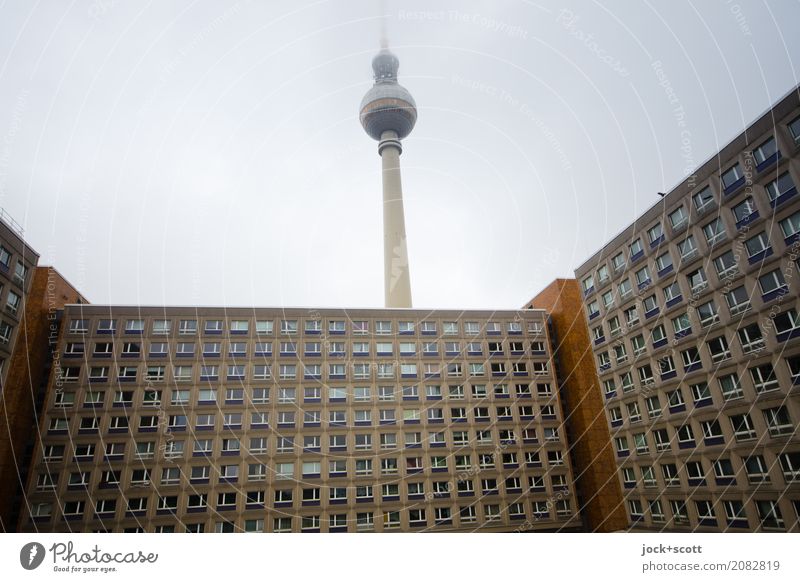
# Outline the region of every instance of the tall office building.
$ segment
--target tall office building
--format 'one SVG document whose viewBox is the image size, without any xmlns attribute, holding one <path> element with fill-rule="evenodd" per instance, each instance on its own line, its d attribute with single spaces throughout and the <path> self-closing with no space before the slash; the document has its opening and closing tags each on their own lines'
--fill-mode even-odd
<svg viewBox="0 0 800 582">
<path fill-rule="evenodd" d="M 22 531 L 295 531 L 551 531 L 580 527 L 543 311 L 436 311 L 398 310 L 170 308 L 68 305 L 59 346 L 61 366 L 53 375 L 41 425 L 41 444 L 33 461 L 27 495 L 28 510 L 19 524 Z"/>
<path fill-rule="evenodd" d="M 2 371 L 0 389 L 0 502 L 0 531 L 14 531 L 23 502 L 24 487 L 37 433 L 38 415 L 45 397 L 62 308 L 66 302 L 73 303 L 85 300 L 53 267 L 37 267 L 39 256 L 24 240 L 22 230 L 13 219 L 0 211 L 0 303 L 3 307 L 1 316 L 0 367 Z"/>
<path fill-rule="evenodd" d="M 763 116 L 574 271 L 583 291 L 585 312 L 630 524 L 650 529 L 713 531 L 797 531 L 800 514 L 800 392 L 800 321 L 798 317 L 800 204 L 796 186 L 800 180 L 800 92 L 795 88 Z"/>
</svg>

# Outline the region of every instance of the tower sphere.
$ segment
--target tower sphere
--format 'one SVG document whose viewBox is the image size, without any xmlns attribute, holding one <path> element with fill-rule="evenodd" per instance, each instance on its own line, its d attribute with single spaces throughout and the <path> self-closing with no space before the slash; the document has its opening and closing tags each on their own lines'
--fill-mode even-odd
<svg viewBox="0 0 800 582">
<path fill-rule="evenodd" d="M 363 127 L 369 136 L 376 140 L 380 140 L 382 135 L 386 131 L 394 131 L 399 139 L 403 139 L 410 133 L 414 126 L 417 118 L 417 113 L 415 101 L 409 92 L 397 82 L 397 71 L 399 67 L 399 61 L 395 55 L 387 49 L 382 49 L 372 60 L 375 84 L 366 94 L 362 100 L 360 108 L 360 120 Z"/>
</svg>

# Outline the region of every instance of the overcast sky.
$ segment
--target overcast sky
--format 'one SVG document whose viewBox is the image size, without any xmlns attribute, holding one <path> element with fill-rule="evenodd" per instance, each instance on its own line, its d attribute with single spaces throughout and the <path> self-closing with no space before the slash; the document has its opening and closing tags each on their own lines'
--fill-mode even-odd
<svg viewBox="0 0 800 582">
<path fill-rule="evenodd" d="M 381 17 L 400 64 L 399 79 L 416 98 L 420 116 L 401 157 L 414 307 L 517 308 L 556 277 L 567 276 L 594 251 L 737 134 L 798 82 L 800 3 L 731 1 L 495 2 L 307 1 L 265 2 L 89 0 L 0 1 L 0 205 L 25 227 L 27 241 L 95 303 L 379 307 L 383 304 L 380 162 L 375 144 L 358 125 L 358 104 L 372 82 L 370 62 L 379 44 Z"/>
</svg>

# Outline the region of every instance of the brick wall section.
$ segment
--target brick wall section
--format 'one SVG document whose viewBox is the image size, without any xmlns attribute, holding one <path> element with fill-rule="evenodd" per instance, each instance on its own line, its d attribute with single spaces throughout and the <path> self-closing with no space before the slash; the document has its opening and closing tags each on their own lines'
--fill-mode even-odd
<svg viewBox="0 0 800 582">
<path fill-rule="evenodd" d="M 0 481 L 0 531 L 15 531 L 15 516 L 24 502 L 20 480 L 24 476 L 31 449 L 37 436 L 36 429 L 38 423 L 36 417 L 37 402 L 41 402 L 46 388 L 52 355 L 49 340 L 52 332 L 53 348 L 57 345 L 58 324 L 55 318 L 56 312 L 66 304 L 86 301 L 59 273 L 50 267 L 37 267 L 33 273 L 15 348 L 9 363 L 8 375 L 0 399 L 0 473 L 3 477 Z"/>
<path fill-rule="evenodd" d="M 525 306 L 549 311 L 557 346 L 553 346 L 554 356 L 558 361 L 558 380 L 562 391 L 567 397 L 562 399 L 572 453 L 579 497 L 583 504 L 584 521 L 590 531 L 606 532 L 625 529 L 629 526 L 617 472 L 603 400 L 595 368 L 588 329 L 583 313 L 583 302 L 576 279 L 556 279 Z"/>
</svg>

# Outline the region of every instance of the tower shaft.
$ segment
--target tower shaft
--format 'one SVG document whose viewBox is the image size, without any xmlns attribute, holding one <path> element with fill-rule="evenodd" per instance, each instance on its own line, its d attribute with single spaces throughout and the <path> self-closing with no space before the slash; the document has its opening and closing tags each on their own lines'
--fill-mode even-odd
<svg viewBox="0 0 800 582">
<path fill-rule="evenodd" d="M 382 163 L 383 207 L 384 253 L 384 275 L 385 307 L 390 308 L 412 308 L 409 266 L 404 218 L 400 165 L 401 143 L 396 132 L 388 130 L 382 133 L 378 148 Z"/>
</svg>

